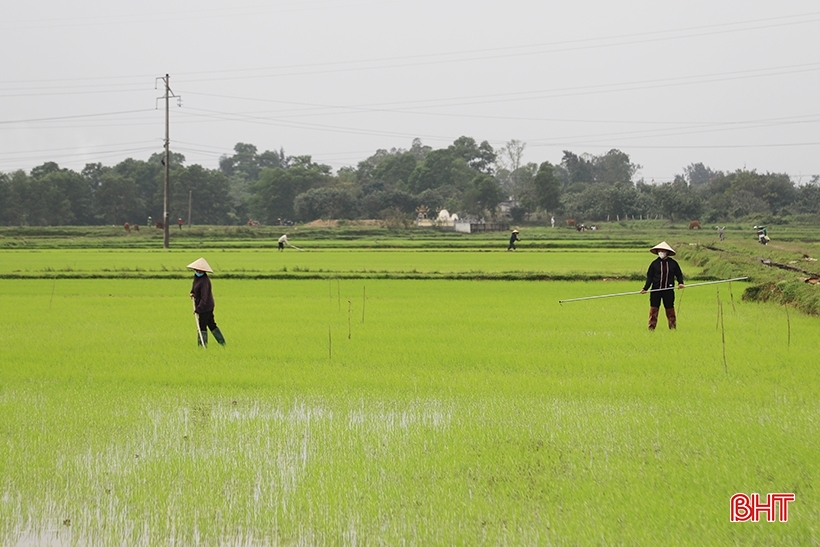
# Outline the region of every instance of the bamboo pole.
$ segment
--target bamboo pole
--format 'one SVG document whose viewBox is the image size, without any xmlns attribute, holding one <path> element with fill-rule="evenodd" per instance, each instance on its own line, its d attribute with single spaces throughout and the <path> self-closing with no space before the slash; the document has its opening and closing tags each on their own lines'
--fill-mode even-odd
<svg viewBox="0 0 820 547">
<path fill-rule="evenodd" d="M 562 303 L 587 300 L 614 297 L 639 294 L 643 294 L 660 291 L 673 290 L 669 288 L 662 288 L 660 289 L 652 289 L 645 292 L 637 291 L 592 296 L 560 300 L 559 299 L 559 304 L 564 304 Z M 730 279 L 697 283 L 694 284 L 684 285 L 684 288 L 689 288 L 693 287 L 723 283 L 748 279 L 748 277 L 739 277 Z"/>
<path fill-rule="evenodd" d="M 191 295 L 191 299 L 193 308 L 197 331 L 200 342 L 203 349 L 207 349 L 202 332 L 200 329 L 199 321 L 199 317 L 196 311 L 196 307 L 195 300 L 193 295 Z"/>
</svg>

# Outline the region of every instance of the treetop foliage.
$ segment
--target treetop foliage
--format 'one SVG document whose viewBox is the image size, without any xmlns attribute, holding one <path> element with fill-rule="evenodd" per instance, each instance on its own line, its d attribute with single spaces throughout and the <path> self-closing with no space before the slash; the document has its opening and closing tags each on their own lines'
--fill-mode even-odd
<svg viewBox="0 0 820 547">
<path fill-rule="evenodd" d="M 560 163 L 523 163 L 524 142 L 512 140 L 496 150 L 487 142 L 462 135 L 446 148 L 434 149 L 415 138 L 409 149 L 381 149 L 355 166 L 342 167 L 335 175 L 330 166 L 314 162 L 311 156 L 287 156 L 284 150 L 260 152 L 253 144 L 237 143 L 231 155 L 222 155 L 217 170 L 186 164 L 184 155 L 170 154 L 170 219 L 189 218 L 196 224 L 243 224 L 252 220 L 267 224 L 322 219 L 382 218 L 401 224 L 415 217 L 417 209 L 429 210 L 431 217 L 443 208 L 464 218 L 491 218 L 501 215 L 501 207 L 518 222 L 539 213 L 595 221 L 633 216 L 716 221 L 753 217 L 762 219 L 780 215 L 820 213 L 820 182 L 816 177 L 809 183 L 797 187 L 786 174 L 738 170 L 727 174 L 696 162 L 686 166 L 673 182 L 655 185 L 634 179 L 641 167 L 615 148 L 601 155 L 564 151 Z M 127 158 L 113 167 L 91 162 L 78 173 L 49 161 L 26 172 L 0 173 L 0 225 L 51 225 L 142 224 L 163 219 L 164 154 L 154 154 L 146 160 Z"/>
</svg>

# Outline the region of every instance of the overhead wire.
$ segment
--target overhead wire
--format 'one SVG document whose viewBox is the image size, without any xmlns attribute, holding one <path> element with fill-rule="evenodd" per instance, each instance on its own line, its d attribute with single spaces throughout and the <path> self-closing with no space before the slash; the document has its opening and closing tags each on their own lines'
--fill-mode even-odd
<svg viewBox="0 0 820 547">
<path fill-rule="evenodd" d="M 410 138 L 419 137 L 431 140 L 451 140 L 451 136 L 423 135 L 295 121 L 283 118 L 302 118 L 329 114 L 322 111 L 310 113 L 311 109 L 341 110 L 350 113 L 388 113 L 448 117 L 483 117 L 464 113 L 446 112 L 423 112 L 423 109 L 471 106 L 502 102 L 536 100 L 572 95 L 621 92 L 681 85 L 693 85 L 730 80 L 766 77 L 820 70 L 820 63 L 800 64 L 732 72 L 554 89 L 373 104 L 340 106 L 271 101 L 307 107 L 289 114 L 280 112 L 274 117 L 252 114 L 186 108 L 183 117 L 199 117 L 201 122 L 207 119 L 289 127 L 318 131 Z M 385 69 L 384 62 L 393 67 L 484 60 L 488 58 L 542 54 L 652 42 L 758 30 L 777 27 L 817 23 L 820 12 L 809 13 L 661 31 L 654 31 L 584 39 L 438 53 L 290 66 L 179 73 L 183 83 L 222 80 L 316 74 L 348 70 Z M 0 86 L 39 82 L 39 87 L 32 88 L 14 87 L 0 92 L 1 97 L 145 91 L 144 87 L 128 82 L 125 75 L 123 83 L 111 83 L 110 79 L 62 79 L 0 82 Z M 28 123 L 50 123 L 74 120 L 81 122 L 87 119 L 148 112 L 152 109 L 23 120 L 0 120 L 0 125 Z M 609 137 L 632 138 L 635 130 L 532 141 L 532 146 L 555 146 L 555 142 Z M 666 136 L 738 129 L 734 126 L 675 133 L 666 128 L 642 131 L 647 133 L 667 131 Z M 679 124 L 691 128 L 704 127 L 703 122 L 644 122 L 648 124 Z M 261 72 L 289 70 L 307 68 L 311 72 L 257 74 Z M 54 83 L 60 86 L 54 89 L 40 84 Z M 534 121 L 559 121 L 551 119 L 528 118 Z M 733 145 L 730 147 L 756 147 L 761 145 Z M 66 82 L 87 82 L 86 84 L 66 85 Z M 596 123 L 592 121 L 574 120 L 574 123 Z M 193 120 L 185 120 L 180 123 L 199 123 Z M 197 91 L 184 91 L 195 96 Z M 216 78 L 195 78 L 211 75 Z M 734 122 L 714 122 L 718 125 Z M 771 144 L 763 146 L 793 146 Z M 197 93 L 203 96 L 216 94 Z M 244 98 L 257 101 L 265 99 Z"/>
</svg>

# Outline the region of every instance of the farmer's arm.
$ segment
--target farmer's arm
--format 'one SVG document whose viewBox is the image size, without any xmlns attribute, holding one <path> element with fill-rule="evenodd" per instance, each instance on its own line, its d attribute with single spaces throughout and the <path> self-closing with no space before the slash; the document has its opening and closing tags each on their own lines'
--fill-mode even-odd
<svg viewBox="0 0 820 547">
<path fill-rule="evenodd" d="M 653 278 L 653 270 L 654 260 L 650 265 L 647 271 L 646 281 L 644 286 L 641 291 L 642 295 L 644 293 L 651 287 Z"/>
</svg>

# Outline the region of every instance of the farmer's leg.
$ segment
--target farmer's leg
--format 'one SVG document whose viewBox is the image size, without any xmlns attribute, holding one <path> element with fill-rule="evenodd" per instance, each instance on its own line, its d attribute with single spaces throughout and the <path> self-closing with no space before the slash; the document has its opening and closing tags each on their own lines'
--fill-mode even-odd
<svg viewBox="0 0 820 547">
<path fill-rule="evenodd" d="M 225 340 L 223 335 L 215 322 L 215 318 L 212 312 L 209 315 L 207 326 L 213 334 L 214 337 L 219 344 L 225 346 Z"/>
<path fill-rule="evenodd" d="M 659 292 L 650 293 L 650 307 L 648 325 L 648 330 L 655 330 L 657 323 L 661 298 Z"/>
<path fill-rule="evenodd" d="M 674 290 L 662 291 L 663 297 L 663 301 L 669 328 L 671 330 L 676 330 L 676 314 L 674 306 L 674 302 L 675 298 Z"/>
<path fill-rule="evenodd" d="M 199 328 L 201 339 L 198 336 L 198 345 L 202 345 L 203 340 L 205 345 L 207 348 L 208 336 L 208 332 L 209 324 L 213 322 L 213 312 L 205 312 L 198 315 L 199 322 Z"/>
</svg>

